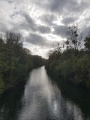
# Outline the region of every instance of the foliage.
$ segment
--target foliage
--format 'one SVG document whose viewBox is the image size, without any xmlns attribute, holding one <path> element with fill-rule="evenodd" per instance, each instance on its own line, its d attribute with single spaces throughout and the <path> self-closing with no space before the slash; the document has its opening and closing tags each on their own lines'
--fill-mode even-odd
<svg viewBox="0 0 90 120">
<path fill-rule="evenodd" d="M 4 90 L 14 86 L 18 83 L 23 81 L 29 71 L 33 68 L 44 65 L 44 61 L 46 61 L 39 56 L 37 56 L 31 55 L 31 53 L 28 49 L 24 48 L 23 47 L 21 40 L 21 38 L 20 34 L 12 33 L 13 32 L 8 32 L 6 35 L 6 40 L 2 40 L 4 39 L 0 38 L 0 93 L 4 92 L 2 91 Z"/>
<path fill-rule="evenodd" d="M 85 42 L 84 46 L 85 44 L 85 50 L 89 52 L 90 52 L 90 37 L 86 37 Z"/>
<path fill-rule="evenodd" d="M 70 26 L 69 28 L 68 26 L 67 35 L 67 41 L 65 42 L 67 46 L 67 48 L 70 48 L 79 49 L 81 44 L 82 35 L 78 33 L 78 27 L 76 26 Z"/>
<path fill-rule="evenodd" d="M 62 53 L 60 50 L 56 51 L 55 48 L 50 55 L 49 53 L 49 58 L 46 64 L 46 68 L 49 72 L 50 73 L 55 76 L 55 75 L 61 78 L 61 79 L 66 81 L 67 80 L 75 84 L 76 85 L 82 86 L 88 89 L 89 91 L 90 89 L 90 37 L 86 38 L 84 41 L 84 43 L 85 41 L 84 46 L 85 44 L 84 49 L 79 49 L 81 44 L 77 44 L 80 42 L 77 38 L 78 35 L 76 35 L 77 31 L 77 29 L 73 27 L 74 30 L 73 31 L 70 27 L 70 34 L 71 32 L 70 40 L 72 41 L 72 45 L 69 40 L 68 42 L 68 46 L 72 46 L 71 47 L 67 47 Z M 72 40 L 75 40 L 76 41 L 74 44 Z M 65 44 L 66 45 L 67 45 L 66 41 Z M 57 53 L 59 54 L 54 54 Z"/>
</svg>

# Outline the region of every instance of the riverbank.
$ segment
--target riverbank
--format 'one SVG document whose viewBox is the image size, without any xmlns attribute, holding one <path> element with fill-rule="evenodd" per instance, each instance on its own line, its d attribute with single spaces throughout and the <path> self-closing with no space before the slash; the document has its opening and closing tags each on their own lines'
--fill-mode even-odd
<svg viewBox="0 0 90 120">
<path fill-rule="evenodd" d="M 68 82 L 71 82 L 69 83 L 76 85 L 74 86 L 78 86 L 83 87 L 83 88 L 88 90 L 89 92 L 90 90 L 90 56 L 88 52 L 83 50 L 84 51 L 81 51 L 73 49 L 68 49 L 66 50 L 62 53 L 58 52 L 57 54 L 54 52 L 50 55 L 48 60 L 47 61 L 46 65 L 46 69 L 50 74 L 52 76 L 60 78 L 56 81 L 56 80 L 54 81 L 59 82 L 61 80 Z"/>
<path fill-rule="evenodd" d="M 24 48 L 22 43 L 21 40 L 20 35 L 15 33 L 10 32 L 8 33 L 7 33 L 5 37 L 6 37 L 6 39 L 0 38 L 0 94 L 1 94 L 6 90 L 13 87 L 19 83 L 21 83 L 24 79 L 25 81 L 25 79 L 30 71 L 34 68 L 44 65 L 45 61 L 46 60 L 41 57 L 36 55 L 32 55 L 30 51 L 28 49 Z"/>
</svg>

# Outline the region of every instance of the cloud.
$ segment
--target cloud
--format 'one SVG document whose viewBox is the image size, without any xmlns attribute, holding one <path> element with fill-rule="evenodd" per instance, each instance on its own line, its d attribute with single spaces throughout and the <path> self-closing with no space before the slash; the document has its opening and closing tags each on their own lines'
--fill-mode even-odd
<svg viewBox="0 0 90 120">
<path fill-rule="evenodd" d="M 22 27 L 24 24 L 24 28 L 26 24 L 26 28 L 28 28 L 35 32 L 36 31 L 37 31 L 43 34 L 50 33 L 51 31 L 50 27 L 46 26 L 47 25 L 43 25 L 39 24 L 39 26 L 34 19 L 29 15 L 27 14 L 23 14 L 24 19 L 25 17 L 26 23 L 23 23 Z"/>
<path fill-rule="evenodd" d="M 33 32 L 35 32 L 33 33 L 38 32 L 38 34 L 44 34 L 51 33 L 51 27 L 46 25 L 38 24 L 36 22 L 29 14 L 22 13 L 20 16 L 21 21 L 18 20 L 18 24 L 16 21 L 15 23 L 11 21 L 12 28 L 11 31 L 15 31 L 19 32 L 23 30 L 26 31 Z M 14 17 L 16 17 L 15 15 Z"/>
<path fill-rule="evenodd" d="M 51 1 L 48 7 L 49 7 L 51 11 L 61 13 L 59 14 L 69 13 L 67 12 L 77 13 L 78 11 L 78 13 L 83 11 L 83 10 L 90 5 L 88 5 L 89 1 L 90 0 L 87 0 L 87 2 L 83 0 L 79 1 L 81 0 L 51 0 Z"/>
<path fill-rule="evenodd" d="M 38 0 L 0 0 L 0 33 L 3 32 L 3 33 L 9 30 L 13 31 L 14 32 L 20 32 L 25 38 L 25 42 L 29 43 L 28 44 L 27 47 L 30 46 L 30 45 L 35 47 L 36 49 L 32 51 L 37 52 L 35 51 L 39 51 L 39 55 L 40 53 L 42 56 L 44 50 L 47 51 L 49 50 L 51 45 L 53 44 L 51 41 L 55 42 L 59 40 L 61 40 L 66 37 L 67 27 L 71 24 L 77 23 L 84 35 L 84 36 L 88 35 L 89 32 L 90 34 L 90 13 L 89 15 L 90 7 L 90 1 L 88 0 L 42 0 L 44 1 Z M 37 48 L 38 49 L 40 50 L 36 50 Z M 31 47 L 30 47 L 31 49 L 33 48 Z M 43 49 L 43 50 L 41 49 L 42 47 Z"/>
<path fill-rule="evenodd" d="M 67 28 L 69 27 L 62 25 L 58 26 L 55 26 L 54 28 L 54 32 L 52 33 L 60 36 L 64 38 L 66 38 L 66 36 Z"/>
<path fill-rule="evenodd" d="M 49 41 L 45 39 L 45 38 L 40 35 L 36 34 L 31 34 L 26 38 L 26 42 L 28 42 L 35 45 L 43 47 L 47 47 L 47 48 L 52 46 L 52 41 Z"/>
<path fill-rule="evenodd" d="M 50 27 L 49 27 L 42 25 L 43 26 L 38 26 L 38 28 L 37 28 L 39 32 L 43 34 L 48 33 L 52 32 L 51 31 Z"/>
<path fill-rule="evenodd" d="M 5 1 L 9 3 L 13 3 L 13 0 L 0 0 L 1 1 Z"/>
<path fill-rule="evenodd" d="M 52 27 L 52 22 L 57 19 L 56 15 L 49 13 L 45 13 L 45 14 L 41 16 L 41 20 L 45 23 L 50 26 L 51 25 Z"/>
<path fill-rule="evenodd" d="M 77 19 L 76 17 L 67 17 L 63 19 L 62 22 L 63 23 L 66 25 L 74 23 Z"/>
<path fill-rule="evenodd" d="M 90 26 L 89 26 L 85 28 L 82 28 L 83 39 L 85 39 L 88 35 L 90 38 Z"/>
<path fill-rule="evenodd" d="M 31 18 L 32 17 L 27 14 L 23 14 L 24 18 L 25 18 L 26 22 L 30 28 L 31 29 L 34 31 L 36 31 L 37 27 L 37 24 L 36 26 L 35 21 Z"/>
</svg>

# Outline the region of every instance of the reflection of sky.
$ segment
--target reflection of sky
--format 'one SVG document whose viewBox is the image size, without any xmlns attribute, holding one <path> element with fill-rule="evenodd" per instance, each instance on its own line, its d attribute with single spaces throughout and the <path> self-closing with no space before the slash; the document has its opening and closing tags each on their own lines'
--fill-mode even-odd
<svg viewBox="0 0 90 120">
<path fill-rule="evenodd" d="M 66 101 L 62 96 L 60 92 L 60 91 L 56 85 L 51 82 L 50 83 L 50 78 L 48 77 L 44 67 L 41 67 L 41 68 L 33 70 L 30 75 L 29 81 L 27 83 L 25 89 L 24 95 L 22 99 L 22 103 L 23 105 L 22 110 L 19 112 L 18 117 L 19 115 L 18 120 L 46 120 L 50 118 L 52 119 L 59 120 L 71 120 L 69 119 L 76 120 L 83 120 L 82 114 L 81 111 L 78 106 L 77 106 L 73 103 L 70 101 Z"/>
</svg>

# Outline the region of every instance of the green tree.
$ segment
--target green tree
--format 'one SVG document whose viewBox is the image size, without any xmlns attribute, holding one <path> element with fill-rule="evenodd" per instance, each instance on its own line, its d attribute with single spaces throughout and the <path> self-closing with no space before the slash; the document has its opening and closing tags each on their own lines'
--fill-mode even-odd
<svg viewBox="0 0 90 120">
<path fill-rule="evenodd" d="M 85 48 L 85 50 L 89 52 L 90 52 L 90 37 L 86 37 L 85 41 L 84 39 L 85 44 L 84 42 Z"/>
<path fill-rule="evenodd" d="M 69 28 L 68 26 L 67 35 L 67 41 L 65 42 L 67 46 L 67 48 L 70 48 L 79 49 L 81 43 L 82 35 L 79 35 L 78 31 L 79 33 L 79 31 L 77 26 L 70 26 Z"/>
</svg>

